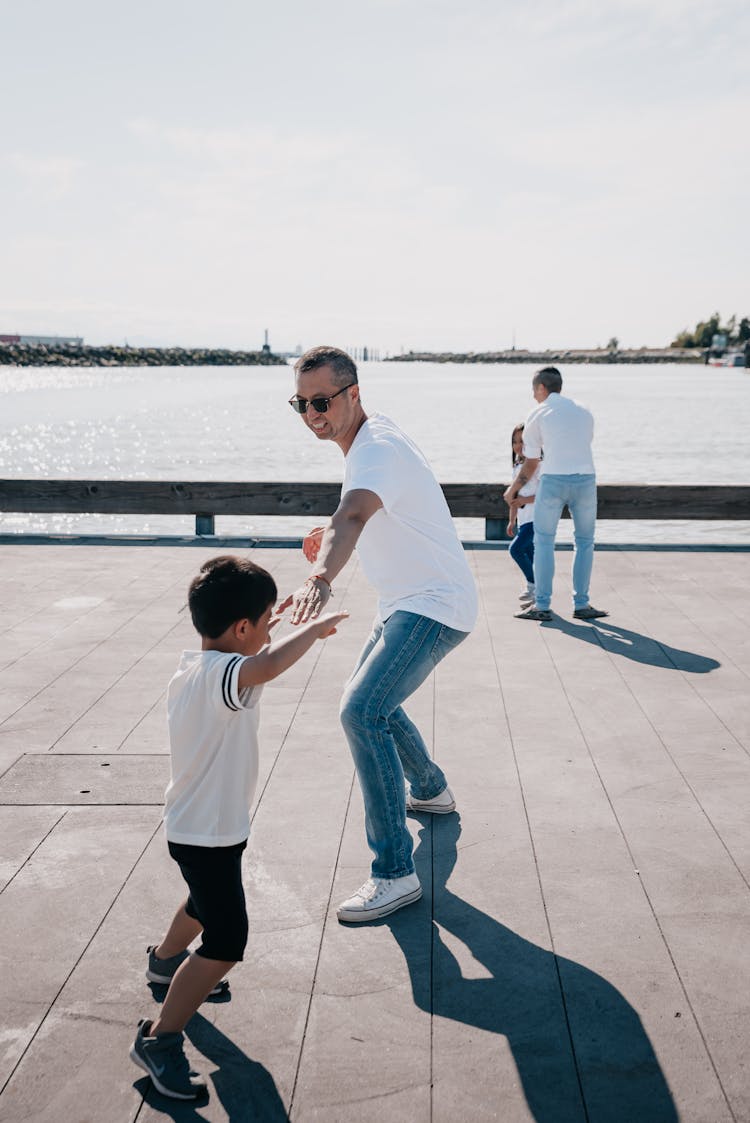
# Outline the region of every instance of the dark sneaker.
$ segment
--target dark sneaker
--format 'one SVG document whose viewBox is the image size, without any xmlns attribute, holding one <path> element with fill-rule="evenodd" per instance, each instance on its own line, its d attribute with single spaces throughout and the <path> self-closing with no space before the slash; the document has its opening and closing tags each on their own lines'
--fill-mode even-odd
<svg viewBox="0 0 750 1123">
<path fill-rule="evenodd" d="M 189 956 L 188 952 L 184 951 L 172 957 L 160 960 L 155 954 L 156 945 L 151 945 L 147 948 L 148 958 L 148 967 L 146 971 L 146 978 L 153 983 L 169 986 L 174 975 L 179 967 Z M 227 993 L 229 989 L 229 980 L 223 979 L 210 992 L 209 997 L 215 997 Z"/>
<path fill-rule="evenodd" d="M 147 1072 L 158 1091 L 168 1097 L 181 1100 L 193 1100 L 208 1093 L 205 1079 L 191 1070 L 183 1050 L 183 1033 L 167 1033 L 152 1037 L 150 1033 L 152 1024 L 151 1020 L 140 1020 L 134 1043 L 130 1051 L 130 1057 L 133 1062 Z"/>
<path fill-rule="evenodd" d="M 588 620 L 606 617 L 610 614 L 606 611 L 597 609 L 590 605 L 574 610 L 573 615 L 575 619 L 579 619 Z"/>
<path fill-rule="evenodd" d="M 355 893 L 341 904 L 337 911 L 338 921 L 350 923 L 364 923 L 381 918 L 419 899 L 422 895 L 422 889 L 416 873 L 395 879 L 371 878 Z"/>
<path fill-rule="evenodd" d="M 551 610 L 538 609 L 532 606 L 520 612 L 515 613 L 515 618 L 538 621 L 550 621 L 554 618 Z"/>
<path fill-rule="evenodd" d="M 407 810 L 418 812 L 427 812 L 435 814 L 447 814 L 453 812 L 456 806 L 455 799 L 449 787 L 447 787 L 432 799 L 422 800 L 418 799 L 409 791 L 406 798 Z"/>
</svg>

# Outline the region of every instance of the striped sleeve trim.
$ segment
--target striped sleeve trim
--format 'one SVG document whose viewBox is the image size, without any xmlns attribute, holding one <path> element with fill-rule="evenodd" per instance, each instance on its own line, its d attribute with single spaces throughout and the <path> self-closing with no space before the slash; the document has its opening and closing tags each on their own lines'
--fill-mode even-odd
<svg viewBox="0 0 750 1123">
<path fill-rule="evenodd" d="M 238 695 L 238 682 L 239 666 L 244 660 L 242 656 L 237 655 L 227 662 L 222 679 L 222 695 L 225 705 L 231 710 L 236 711 L 241 708 Z"/>
</svg>

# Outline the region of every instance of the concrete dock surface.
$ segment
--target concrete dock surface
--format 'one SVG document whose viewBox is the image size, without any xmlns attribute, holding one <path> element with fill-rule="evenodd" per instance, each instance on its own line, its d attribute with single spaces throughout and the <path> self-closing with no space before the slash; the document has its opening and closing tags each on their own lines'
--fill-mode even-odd
<svg viewBox="0 0 750 1123">
<path fill-rule="evenodd" d="M 569 552 L 559 553 L 551 624 L 515 620 L 521 573 L 503 550 L 468 551 L 481 593 L 478 628 L 407 704 L 457 795 L 456 815 L 410 815 L 423 900 L 371 926 L 339 925 L 335 905 L 366 880 L 369 868 L 361 798 L 338 717 L 338 699 L 374 614 L 375 596 L 354 561 L 335 583 L 334 605 L 352 613 L 340 630 L 264 691 L 261 722 L 261 774 L 245 868 L 250 934 L 245 962 L 232 971 L 230 1000 L 206 1002 L 186 1030 L 187 1055 L 209 1081 L 209 1098 L 190 1106 L 164 1099 L 127 1057 L 139 1017 L 153 1017 L 162 994 L 144 979 L 146 944 L 157 942 L 184 894 L 179 872 L 169 857 L 159 820 L 169 767 L 163 695 L 182 649 L 197 646 L 185 604 L 188 581 L 214 549 L 165 546 L 0 546 L 0 1122 L 114 1123 L 180 1120 L 465 1123 L 633 1123 L 750 1121 L 750 703 L 750 554 L 611 550 L 596 554 L 591 600 L 611 615 L 592 624 L 572 620 Z M 299 550 L 256 549 L 250 555 L 273 573 L 282 594 L 295 588 L 309 570 Z"/>
</svg>

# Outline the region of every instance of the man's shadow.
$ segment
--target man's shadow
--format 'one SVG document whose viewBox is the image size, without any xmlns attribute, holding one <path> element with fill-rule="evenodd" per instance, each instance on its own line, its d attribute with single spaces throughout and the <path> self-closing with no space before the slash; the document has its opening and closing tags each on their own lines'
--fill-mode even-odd
<svg viewBox="0 0 750 1123">
<path fill-rule="evenodd" d="M 188 1023 L 185 1034 L 200 1053 L 218 1068 L 209 1075 L 209 1095 L 217 1095 L 230 1123 L 289 1123 L 289 1117 L 272 1076 L 266 1068 L 243 1053 L 233 1042 L 199 1012 Z M 205 1123 L 207 1117 L 200 1110 L 207 1102 L 207 1096 L 189 1103 L 171 1100 L 157 1092 L 146 1075 L 145 1076 L 134 1083 L 153 1111 L 158 1111 L 179 1123 Z"/>
<path fill-rule="evenodd" d="M 508 1038 L 529 1109 L 537 1123 L 581 1123 L 585 1120 L 606 1120 L 612 1123 L 676 1123 L 679 1119 L 670 1091 L 638 1014 L 614 986 L 588 968 L 533 944 L 450 891 L 446 885 L 456 861 L 460 816 L 452 814 L 435 826 L 433 855 L 432 824 L 422 827 L 415 860 L 424 885 L 433 877 L 432 948 L 425 946 L 423 918 L 410 908 L 385 920 L 403 951 L 409 970 L 414 1000 L 421 1010 Z M 459 964 L 441 937 L 441 927 L 461 941 L 491 977 L 471 980 L 463 977 Z M 485 1074 L 485 1096 L 493 1097 L 493 1075 Z M 502 1119 L 503 1103 L 492 1105 Z"/>
<path fill-rule="evenodd" d="M 715 659 L 671 646 L 661 641 L 614 624 L 605 619 L 593 621 L 589 624 L 579 624 L 555 615 L 551 621 L 546 622 L 541 626 L 551 629 L 556 629 L 573 638 L 601 646 L 610 653 L 622 656 L 636 662 L 691 673 L 703 674 L 719 668 L 721 664 Z"/>
</svg>

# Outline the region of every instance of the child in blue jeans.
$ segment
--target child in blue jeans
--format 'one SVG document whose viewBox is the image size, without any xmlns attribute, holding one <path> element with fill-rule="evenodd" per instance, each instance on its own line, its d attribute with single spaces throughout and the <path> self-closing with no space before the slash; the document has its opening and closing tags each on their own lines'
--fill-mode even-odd
<svg viewBox="0 0 750 1123">
<path fill-rule="evenodd" d="M 219 556 L 205 563 L 190 585 L 188 603 L 194 625 L 201 638 L 200 650 L 184 651 L 167 693 L 171 779 L 165 795 L 165 832 L 170 852 L 189 891 L 161 942 L 149 948 L 148 979 L 170 984 L 163 1006 L 154 1020 L 142 1020 L 129 1056 L 148 1073 L 159 1092 L 174 1099 L 191 1100 L 206 1092 L 206 1080 L 191 1071 L 183 1050 L 183 1029 L 205 998 L 219 987 L 224 976 L 243 956 L 249 931 L 240 866 L 249 833 L 249 811 L 258 777 L 258 702 L 263 685 L 291 667 L 318 640 L 332 634 L 348 612 L 321 615 L 272 645 L 269 631 L 279 619 L 271 617 L 278 594 L 272 575 L 246 558 Z M 201 942 L 192 954 L 187 949 L 200 935 Z M 290 597 L 277 609 L 280 613 L 292 602 Z"/>
<path fill-rule="evenodd" d="M 521 488 L 510 506 L 510 518 L 507 528 L 508 536 L 514 536 L 509 549 L 510 555 L 522 571 L 527 583 L 526 588 L 519 597 L 523 609 L 535 603 L 535 592 L 533 562 L 534 558 L 534 546 L 533 505 L 539 481 L 539 469 L 537 468 L 530 480 Z M 514 481 L 525 460 L 523 452 L 523 439 L 524 423 L 516 425 L 512 433 L 512 464 Z"/>
</svg>

